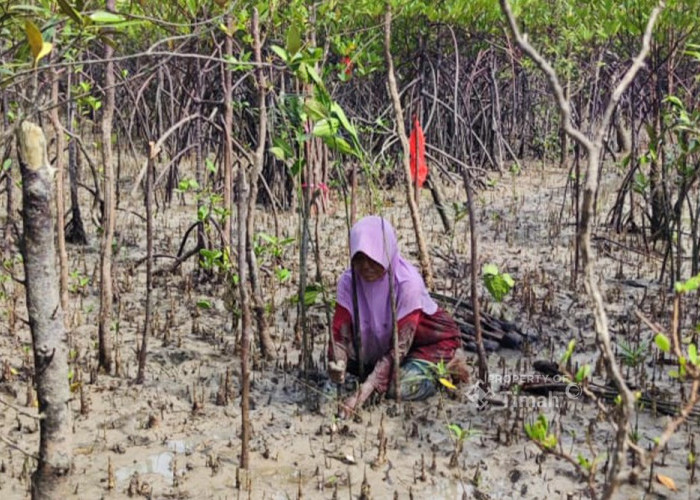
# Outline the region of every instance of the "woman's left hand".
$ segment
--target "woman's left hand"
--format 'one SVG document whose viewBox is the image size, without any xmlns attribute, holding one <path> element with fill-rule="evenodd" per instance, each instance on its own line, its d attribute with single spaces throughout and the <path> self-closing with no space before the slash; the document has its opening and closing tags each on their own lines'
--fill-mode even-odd
<svg viewBox="0 0 700 500">
<path fill-rule="evenodd" d="M 342 418 L 346 418 L 360 409 L 366 400 L 367 400 L 374 390 L 374 388 L 372 384 L 365 381 L 355 393 L 344 401 L 341 405 L 339 416 Z"/>
</svg>

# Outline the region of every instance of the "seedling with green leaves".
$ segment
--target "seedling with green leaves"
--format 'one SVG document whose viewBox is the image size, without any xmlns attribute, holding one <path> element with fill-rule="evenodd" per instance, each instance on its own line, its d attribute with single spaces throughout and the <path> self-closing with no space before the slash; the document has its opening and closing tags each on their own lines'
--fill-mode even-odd
<svg viewBox="0 0 700 500">
<path fill-rule="evenodd" d="M 525 433 L 534 443 L 544 450 L 551 450 L 555 448 L 558 442 L 558 437 L 554 434 L 549 432 L 550 424 L 546 416 L 540 413 L 534 422 L 524 424 Z"/>
<path fill-rule="evenodd" d="M 494 264 L 490 263 L 483 266 L 482 275 L 484 284 L 491 295 L 499 304 L 503 299 L 511 290 L 514 287 L 515 283 L 512 277 L 507 273 L 503 273 L 499 272 L 498 267 Z"/>
<path fill-rule="evenodd" d="M 449 466 L 451 468 L 456 467 L 460 456 L 462 452 L 465 441 L 480 434 L 478 430 L 467 428 L 463 428 L 458 424 L 452 423 L 447 426 L 454 445 L 453 452 L 450 459 Z"/>
</svg>

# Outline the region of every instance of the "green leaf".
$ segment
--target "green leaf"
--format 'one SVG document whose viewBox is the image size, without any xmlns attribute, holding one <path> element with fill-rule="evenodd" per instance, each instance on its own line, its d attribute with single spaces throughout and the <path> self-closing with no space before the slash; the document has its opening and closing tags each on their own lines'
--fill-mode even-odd
<svg viewBox="0 0 700 500">
<path fill-rule="evenodd" d="M 304 159 L 300 158 L 293 162 L 293 163 L 290 168 L 290 170 L 293 176 L 295 176 L 299 175 L 303 168 L 305 164 L 305 163 Z"/>
<path fill-rule="evenodd" d="M 498 275 L 499 271 L 498 272 L 498 267 L 494 264 L 485 264 L 482 270 L 482 274 L 487 275 Z"/>
<path fill-rule="evenodd" d="M 666 353 L 670 352 L 671 345 L 670 341 L 666 335 L 660 333 L 655 336 L 654 341 L 658 348 L 662 351 Z"/>
<path fill-rule="evenodd" d="M 285 154 L 283 149 L 282 148 L 273 146 L 269 148 L 269 152 L 272 154 L 281 161 L 285 161 Z"/>
<path fill-rule="evenodd" d="M 96 23 L 101 24 L 110 24 L 119 23 L 125 21 L 124 17 L 120 15 L 106 11 L 98 10 L 89 15 L 89 19 Z"/>
<path fill-rule="evenodd" d="M 212 306 L 210 301 L 206 299 L 199 299 L 196 304 L 198 308 L 205 309 L 211 309 Z"/>
<path fill-rule="evenodd" d="M 700 273 L 684 282 L 675 282 L 674 288 L 677 293 L 686 293 L 698 290 L 700 287 Z"/>
<path fill-rule="evenodd" d="M 337 132 L 339 124 L 339 120 L 332 118 L 324 119 L 316 122 L 312 131 L 312 135 L 321 138 L 334 136 Z"/>
<path fill-rule="evenodd" d="M 581 383 L 586 378 L 590 375 L 591 370 L 591 366 L 588 364 L 584 364 L 586 365 L 581 366 L 577 372 L 575 376 L 575 381 Z"/>
<path fill-rule="evenodd" d="M 339 120 L 344 129 L 349 133 L 356 142 L 359 142 L 356 129 L 350 122 L 341 106 L 334 101 L 331 105 L 331 111 Z"/>
<path fill-rule="evenodd" d="M 513 287 L 515 283 L 512 277 L 506 273 L 499 273 L 497 266 L 494 264 L 485 264 L 482 270 L 483 281 L 488 291 L 497 302 L 501 302 L 504 297 L 508 294 Z"/>
<path fill-rule="evenodd" d="M 197 216 L 199 221 L 202 222 L 206 220 L 209 215 L 209 207 L 205 206 L 206 205 L 202 205 L 198 207 Z"/>
<path fill-rule="evenodd" d="M 688 358 L 692 364 L 697 366 L 698 364 L 698 355 L 697 346 L 694 344 L 690 344 L 688 347 Z"/>
<path fill-rule="evenodd" d="M 327 117 L 327 109 L 319 101 L 315 99 L 310 98 L 305 101 L 303 109 L 312 120 L 317 121 Z"/>
<path fill-rule="evenodd" d="M 80 25 L 83 25 L 83 20 L 79 13 L 69 4 L 67 0 L 56 0 L 62 12 L 67 15 L 75 22 Z"/>
<path fill-rule="evenodd" d="M 312 65 L 305 64 L 305 68 L 308 75 L 313 82 L 317 85 L 319 89 L 325 91 L 325 87 L 322 80 Z"/>
<path fill-rule="evenodd" d="M 571 357 L 573 353 L 576 344 L 576 340 L 572 339 L 569 343 L 566 351 L 564 355 L 562 356 L 561 363 L 566 363 Z"/>
<path fill-rule="evenodd" d="M 287 32 L 286 43 L 286 49 L 288 53 L 292 56 L 298 53 L 302 46 L 302 44 L 299 27 L 296 23 L 292 23 L 289 28 Z"/>
<path fill-rule="evenodd" d="M 324 142 L 328 147 L 341 153 L 346 154 L 357 155 L 355 149 L 344 139 L 341 137 L 330 136 L 332 137 L 323 137 Z"/>
<path fill-rule="evenodd" d="M 672 95 L 671 96 L 667 96 L 663 101 L 668 102 L 675 106 L 676 106 L 680 108 L 684 108 L 682 101 L 677 97 Z"/>
<path fill-rule="evenodd" d="M 273 139 L 273 147 L 269 148 L 269 151 L 276 156 L 279 160 L 284 161 L 294 156 L 294 152 L 292 148 L 284 139 L 278 137 Z"/>
<path fill-rule="evenodd" d="M 276 45 L 271 45 L 270 48 L 276 54 L 286 63 L 290 62 L 289 61 L 289 56 L 287 52 L 283 48 Z"/>
<path fill-rule="evenodd" d="M 280 282 L 284 282 L 288 280 L 291 276 L 291 272 L 289 269 L 283 268 L 282 269 L 278 269 L 275 273 L 277 277 L 277 278 Z"/>
<path fill-rule="evenodd" d="M 212 173 L 216 173 L 217 169 L 217 167 L 213 160 L 212 161 L 209 157 L 205 161 L 205 167 L 208 171 Z"/>
<path fill-rule="evenodd" d="M 464 435 L 465 431 L 457 424 L 449 424 L 448 426 L 448 430 L 450 430 L 454 435 L 457 440 L 461 440 L 459 439 Z"/>
</svg>

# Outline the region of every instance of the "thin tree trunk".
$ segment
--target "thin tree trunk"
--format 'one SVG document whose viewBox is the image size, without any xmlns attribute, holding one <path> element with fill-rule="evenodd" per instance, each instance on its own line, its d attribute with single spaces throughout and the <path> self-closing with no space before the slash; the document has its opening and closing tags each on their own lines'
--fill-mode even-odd
<svg viewBox="0 0 700 500">
<path fill-rule="evenodd" d="M 274 346 L 268 330 L 265 315 L 265 310 L 253 242 L 255 226 L 256 204 L 259 178 L 263 168 L 265 149 L 265 141 L 267 130 L 266 81 L 262 64 L 261 45 L 258 16 L 254 13 L 253 20 L 254 54 L 255 60 L 258 65 L 256 69 L 256 76 L 258 91 L 258 108 L 259 112 L 258 133 L 258 143 L 253 158 L 252 170 L 250 177 L 250 192 L 248 203 L 246 241 L 246 247 L 252 293 L 253 305 L 258 333 L 258 338 L 262 354 L 265 359 L 273 359 L 275 355 Z"/>
<path fill-rule="evenodd" d="M 247 285 L 246 266 L 247 262 L 246 255 L 246 243 L 248 239 L 247 230 L 247 214 L 249 190 L 245 167 L 241 165 L 238 170 L 238 198 L 237 202 L 238 214 L 238 239 L 237 244 L 238 256 L 238 285 L 240 296 L 241 322 L 241 408 L 241 443 L 240 468 L 249 469 L 249 451 L 251 434 L 250 411 L 250 354 L 251 332 L 251 313 Z M 253 10 L 252 30 L 255 30 L 258 25 L 258 16 L 257 9 Z"/>
<path fill-rule="evenodd" d="M 480 316 L 480 307 L 477 289 L 478 257 L 478 250 L 477 246 L 478 236 L 476 233 L 476 216 L 473 203 L 473 196 L 468 172 L 464 169 L 461 170 L 466 192 L 469 217 L 471 256 L 471 298 L 475 329 L 478 359 L 478 365 L 479 377 L 482 389 L 487 390 L 490 385 L 488 374 L 487 356 L 484 348 Z"/>
<path fill-rule="evenodd" d="M 110 373 L 112 369 L 113 359 L 112 339 L 110 329 L 111 325 L 113 293 L 112 272 L 112 243 L 114 238 L 116 213 L 114 196 L 115 194 L 113 160 L 111 137 L 112 133 L 112 124 L 115 102 L 115 89 L 114 64 L 111 60 L 114 51 L 110 44 L 104 43 L 105 68 L 104 85 L 105 100 L 104 98 L 101 132 L 102 146 L 102 155 L 104 182 L 103 192 L 104 198 L 104 207 L 102 221 L 102 233 L 100 253 L 100 308 L 98 322 L 98 357 L 99 365 L 105 372 Z M 106 10 L 110 12 L 115 12 L 115 0 L 105 0 Z"/>
<path fill-rule="evenodd" d="M 7 242 L 11 241 L 14 216 L 13 189 L 12 168 L 7 173 L 5 179 L 5 183 L 7 195 L 6 202 L 6 213 L 7 217 L 4 237 Z M 3 92 L 2 95 L 3 122 L 3 126 L 6 131 L 9 127 L 9 121 L 8 117 L 9 103 L 7 92 Z M 11 154 L 11 141 L 8 140 L 5 153 L 2 159 L 4 163 L 5 158 L 9 158 Z M 2 165 L 0 162 L 0 169 Z"/>
<path fill-rule="evenodd" d="M 41 416 L 40 425 L 39 462 L 32 478 L 32 499 L 50 499 L 66 497 L 72 460 L 70 396 L 68 373 L 68 337 L 64 327 L 56 267 L 56 253 L 54 243 L 54 220 L 51 209 L 53 186 L 53 170 L 48 163 L 45 137 L 40 127 L 25 121 L 18 132 L 23 198 L 23 224 L 24 230 L 22 250 L 25 270 L 27 307 L 34 351 L 35 377 L 39 412 Z"/>
<path fill-rule="evenodd" d="M 68 169 L 70 189 L 71 211 L 71 216 L 66 235 L 66 241 L 74 244 L 87 245 L 87 239 L 81 215 L 78 194 L 78 180 L 79 176 L 77 146 L 75 139 L 71 138 L 68 145 Z M 75 112 L 75 103 L 71 96 L 72 73 L 69 71 L 67 77 L 66 93 L 67 107 L 67 121 L 66 128 L 69 134 L 73 134 L 73 120 Z"/>
<path fill-rule="evenodd" d="M 232 207 L 232 181 L 233 159 L 232 131 L 233 123 L 232 92 L 232 72 L 226 68 L 226 64 L 222 63 L 223 78 L 224 86 L 224 138 L 223 173 L 224 177 L 223 198 L 224 207 Z M 228 249 L 232 243 L 232 229 L 231 216 L 227 215 L 224 220 L 223 227 L 224 246 Z M 231 58 L 233 53 L 233 42 L 231 36 L 225 36 L 224 46 L 225 58 Z M 225 23 L 230 31 L 232 27 L 231 17 L 226 15 Z"/>
<path fill-rule="evenodd" d="M 247 286 L 245 241 L 246 243 L 246 220 L 247 200 L 249 195 L 245 168 L 239 167 L 238 184 L 238 267 L 241 316 L 241 416 L 241 444 L 240 467 L 247 470 L 249 463 L 249 447 L 251 432 L 249 414 L 250 368 L 251 314 Z"/>
<path fill-rule="evenodd" d="M 396 81 L 391 53 L 391 27 L 392 17 L 390 5 L 387 1 L 385 16 L 385 55 L 387 63 L 387 73 L 390 93 L 396 117 L 396 126 L 403 152 L 402 162 L 405 179 L 406 196 L 417 241 L 419 258 L 422 271 L 426 284 L 429 289 L 435 288 L 431 265 L 424 238 L 414 191 L 411 181 L 410 166 L 410 149 L 407 135 L 405 130 L 404 119 Z"/>
<path fill-rule="evenodd" d="M 56 221 L 60 276 L 60 291 L 61 307 L 65 311 L 68 304 L 68 260 L 66 248 L 65 227 L 64 175 L 64 170 L 63 153 L 65 145 L 64 135 L 58 112 L 58 102 L 59 78 L 58 73 L 55 69 L 52 73 L 53 80 L 52 82 L 51 99 L 53 106 L 50 112 L 50 120 L 55 131 L 56 135 L 56 158 L 54 166 L 56 170 Z"/>
<path fill-rule="evenodd" d="M 138 352 L 138 370 L 136 380 L 136 384 L 143 384 L 145 377 L 145 373 L 147 354 L 148 339 L 151 334 L 152 290 L 153 286 L 152 282 L 153 254 L 153 205 L 154 201 L 153 186 L 153 181 L 155 173 L 154 163 L 158 152 L 154 149 L 154 143 L 151 141 L 145 183 L 146 231 L 147 254 L 146 257 L 146 292 L 145 321 L 140 348 Z"/>
</svg>

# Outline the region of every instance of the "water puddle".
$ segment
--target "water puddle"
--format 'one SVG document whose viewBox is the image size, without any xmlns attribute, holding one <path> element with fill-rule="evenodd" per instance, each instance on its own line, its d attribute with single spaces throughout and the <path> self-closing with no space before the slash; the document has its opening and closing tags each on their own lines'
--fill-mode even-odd
<svg viewBox="0 0 700 500">
<path fill-rule="evenodd" d="M 175 454 L 181 454 L 186 452 L 188 448 L 184 441 L 171 440 L 166 443 L 168 451 L 148 456 L 144 461 L 120 468 L 115 471 L 115 478 L 118 484 L 130 479 L 132 475 L 136 472 L 140 474 L 158 474 L 171 481 L 173 480 L 172 460 Z"/>
</svg>

